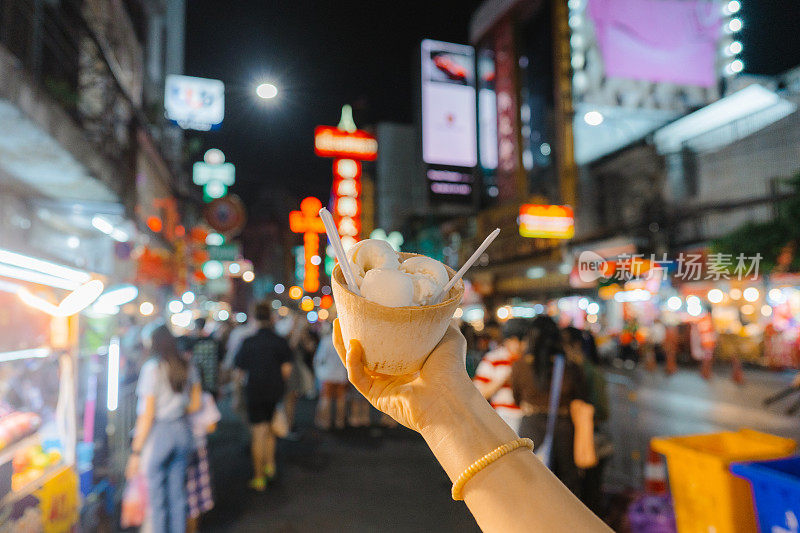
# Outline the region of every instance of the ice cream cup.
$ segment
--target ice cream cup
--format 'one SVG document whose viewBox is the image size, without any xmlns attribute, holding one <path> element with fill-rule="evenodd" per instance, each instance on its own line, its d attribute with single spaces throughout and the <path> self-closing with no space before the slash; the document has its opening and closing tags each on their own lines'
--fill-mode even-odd
<svg viewBox="0 0 800 533">
<path fill-rule="evenodd" d="M 439 304 L 423 306 L 388 307 L 375 303 L 355 294 L 348 289 L 339 264 L 332 272 L 332 288 L 342 334 L 345 346 L 349 346 L 351 339 L 358 339 L 364 350 L 364 363 L 371 371 L 392 375 L 401 375 L 416 372 L 421 368 L 430 353 L 443 337 L 462 298 L 464 290 L 463 280 L 459 280 Z M 400 253 L 401 261 L 420 254 Z M 446 266 L 450 279 L 456 274 L 453 270 Z"/>
</svg>

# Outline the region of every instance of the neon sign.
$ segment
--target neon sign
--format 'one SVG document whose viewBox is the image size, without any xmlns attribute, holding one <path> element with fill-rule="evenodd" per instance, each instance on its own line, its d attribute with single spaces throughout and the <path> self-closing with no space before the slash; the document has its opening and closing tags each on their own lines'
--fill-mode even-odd
<svg viewBox="0 0 800 533">
<path fill-rule="evenodd" d="M 315 154 L 321 157 L 332 157 L 349 158 L 372 161 L 377 158 L 377 141 L 375 137 L 364 131 L 358 130 L 351 132 L 343 131 L 336 127 L 330 126 L 317 126 L 315 130 Z"/>
<path fill-rule="evenodd" d="M 560 239 L 571 239 L 574 235 L 574 218 L 573 209 L 569 206 L 551 205 L 524 204 L 520 207 L 519 218 L 519 234 L 524 237 Z"/>
<path fill-rule="evenodd" d="M 344 245 L 348 247 L 359 240 L 361 231 L 361 188 L 362 160 L 373 161 L 377 156 L 377 142 L 374 136 L 356 128 L 352 118 L 352 109 L 347 105 L 342 108 L 342 117 L 338 126 L 318 126 L 315 130 L 315 154 L 322 157 L 333 157 L 333 172 L 332 199 L 331 210 Z"/>
<path fill-rule="evenodd" d="M 319 261 L 312 261 L 313 256 L 319 257 L 319 233 L 325 233 L 324 225 L 318 213 L 322 206 L 321 201 L 314 197 L 308 197 L 301 201 L 300 210 L 290 212 L 289 221 L 290 231 L 303 234 L 304 270 L 303 289 L 307 292 L 312 293 L 318 291 L 320 287 L 319 276 Z"/>
</svg>

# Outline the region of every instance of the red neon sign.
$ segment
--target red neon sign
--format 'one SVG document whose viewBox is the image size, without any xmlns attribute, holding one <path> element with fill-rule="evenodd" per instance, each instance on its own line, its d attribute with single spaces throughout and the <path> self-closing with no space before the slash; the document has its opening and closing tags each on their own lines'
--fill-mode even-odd
<svg viewBox="0 0 800 533">
<path fill-rule="evenodd" d="M 304 278 L 303 287 L 306 292 L 312 293 L 318 291 L 320 286 L 319 277 L 319 265 L 313 265 L 311 258 L 319 255 L 319 233 L 325 233 L 324 225 L 318 213 L 322 206 L 321 201 L 314 197 L 308 197 L 301 201 L 300 211 L 291 211 L 289 217 L 289 225 L 292 232 L 303 234 L 304 250 Z"/>
<path fill-rule="evenodd" d="M 316 126 L 314 135 L 315 147 L 315 154 L 322 157 L 348 158 L 358 160 L 374 161 L 377 157 L 377 141 L 374 136 L 362 130 L 351 132 L 344 131 L 332 126 Z"/>
</svg>

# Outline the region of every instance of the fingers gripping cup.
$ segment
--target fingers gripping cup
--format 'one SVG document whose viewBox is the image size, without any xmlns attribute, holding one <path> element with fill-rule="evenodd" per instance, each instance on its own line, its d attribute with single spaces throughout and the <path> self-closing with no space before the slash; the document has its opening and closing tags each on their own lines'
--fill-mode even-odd
<svg viewBox="0 0 800 533">
<path fill-rule="evenodd" d="M 409 374 L 420 370 L 428 356 L 443 337 L 456 309 L 460 303 L 464 290 L 463 280 L 459 280 L 442 299 L 441 303 L 433 305 L 394 307 L 387 307 L 358 296 L 349 290 L 338 263 L 332 274 L 332 287 L 342 334 L 345 346 L 349 346 L 351 339 L 357 339 L 363 347 L 365 364 L 371 371 L 393 375 Z M 411 253 L 399 253 L 400 261 L 419 256 Z M 456 274 L 452 269 L 446 267 L 450 279 Z"/>
</svg>

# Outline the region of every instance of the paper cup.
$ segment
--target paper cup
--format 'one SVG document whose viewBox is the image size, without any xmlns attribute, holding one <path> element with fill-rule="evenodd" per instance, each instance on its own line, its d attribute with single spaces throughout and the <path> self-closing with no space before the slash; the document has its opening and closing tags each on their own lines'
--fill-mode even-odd
<svg viewBox="0 0 800 533">
<path fill-rule="evenodd" d="M 336 264 L 332 274 L 332 288 L 343 339 L 347 347 L 352 339 L 357 339 L 363 347 L 365 366 L 375 372 L 392 375 L 410 374 L 419 370 L 431 352 L 443 337 L 460 302 L 464 291 L 463 281 L 459 280 L 446 296 L 445 300 L 438 304 L 425 306 L 387 307 L 370 301 L 351 292 L 347 287 L 340 265 Z M 420 254 L 399 253 L 401 261 Z M 451 279 L 456 273 L 445 265 Z"/>
</svg>

